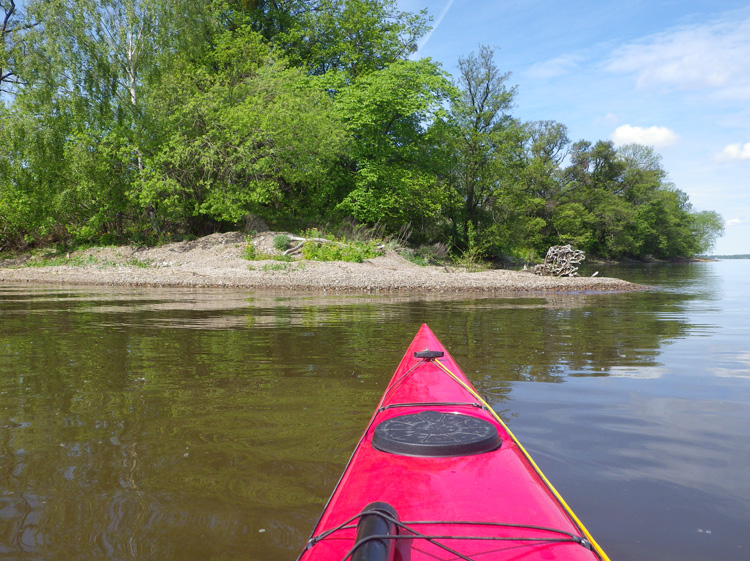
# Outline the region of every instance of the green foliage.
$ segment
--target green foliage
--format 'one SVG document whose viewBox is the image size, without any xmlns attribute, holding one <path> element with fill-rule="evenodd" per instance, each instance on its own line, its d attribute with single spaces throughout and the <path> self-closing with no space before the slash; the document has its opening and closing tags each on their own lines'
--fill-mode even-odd
<svg viewBox="0 0 750 561">
<path fill-rule="evenodd" d="M 65 243 L 163 243 L 179 237 L 236 228 L 253 216 L 279 229 L 296 231 L 308 224 L 340 224 L 374 228 L 391 238 L 408 229 L 422 246 L 445 240 L 467 264 L 486 257 L 544 255 L 549 246 L 568 242 L 590 254 L 608 258 L 689 256 L 709 250 L 725 228 L 721 217 L 710 211 L 694 212 L 686 194 L 670 183 L 659 157 L 651 148 L 634 145 L 617 148 L 609 141 L 570 143 L 565 125 L 551 121 L 523 123 L 511 116 L 516 90 L 496 64 L 494 50 L 486 46 L 459 60 L 456 84 L 430 59 L 409 60 L 417 40 L 428 30 L 426 13 L 400 12 L 396 0 L 217 0 L 209 3 L 174 0 L 33 0 L 0 4 L 6 15 L 0 48 L 0 91 L 7 92 L 0 107 L 0 249 Z M 349 242 L 305 246 L 309 258 L 360 260 L 373 255 Z M 431 263 L 433 257 L 416 252 L 411 257 Z"/>
<path fill-rule="evenodd" d="M 588 253 L 593 249 L 594 238 L 591 226 L 594 221 L 594 217 L 582 204 L 573 202 L 560 204 L 556 209 L 551 221 L 556 235 L 556 240 L 553 239 L 548 245 L 565 245 L 569 244 Z"/>
<path fill-rule="evenodd" d="M 306 242 L 302 249 L 302 254 L 305 259 L 318 261 L 343 261 L 360 263 L 367 259 L 373 258 L 382 254 L 377 248 L 377 242 L 373 240 L 368 242 L 354 241 L 334 241 L 327 243 L 311 241 Z"/>
<path fill-rule="evenodd" d="M 463 268 L 468 272 L 479 272 L 487 269 L 489 267 L 483 257 L 486 253 L 486 242 L 480 242 L 476 231 L 473 224 L 469 222 L 467 227 L 467 231 L 466 235 L 467 245 L 454 260 L 456 264 Z"/>
<path fill-rule="evenodd" d="M 245 247 L 243 251 L 243 258 L 247 260 L 254 261 L 257 257 L 259 253 L 255 245 L 250 242 L 248 242 Z"/>
<path fill-rule="evenodd" d="M 127 261 L 127 265 L 139 268 L 150 268 L 153 264 L 151 260 L 144 259 L 140 259 L 136 257 L 132 257 Z"/>
<path fill-rule="evenodd" d="M 293 257 L 290 255 L 281 255 L 264 253 L 258 251 L 256 246 L 252 242 L 248 241 L 245 246 L 242 255 L 244 259 L 252 261 L 263 261 L 267 260 L 286 261 L 292 261 Z M 275 236 L 274 243 L 276 238 L 286 237 L 288 236 Z"/>
<path fill-rule="evenodd" d="M 0 94 L 13 94 L 20 81 L 19 74 L 22 70 L 24 52 L 27 47 L 27 37 L 38 24 L 24 12 L 24 4 L 19 0 L 3 0 L 0 4 L 0 20 L 2 24 L 0 28 Z"/>
<path fill-rule="evenodd" d="M 462 252 L 459 256 L 454 259 L 455 264 L 464 269 L 469 273 L 485 271 L 489 269 L 489 265 L 485 259 L 483 253 L 472 248 L 468 248 Z"/>
<path fill-rule="evenodd" d="M 294 64 L 304 66 L 311 74 L 320 75 L 333 71 L 345 73 L 349 78 L 356 78 L 385 68 L 392 63 L 405 59 L 416 50 L 416 41 L 429 30 L 426 10 L 416 14 L 399 10 L 396 0 L 289 0 L 285 2 L 253 2 L 248 14 L 255 30 L 260 30 L 264 37 L 283 51 Z"/>
<path fill-rule="evenodd" d="M 430 245 L 421 245 L 414 249 L 410 249 L 402 248 L 397 250 L 400 255 L 411 262 L 420 266 L 437 265 L 445 261 L 449 254 L 449 248 L 444 244 L 437 242 Z"/>
<path fill-rule="evenodd" d="M 35 23 L 24 36 L 25 50 L 12 108 L 4 117 L 0 135 L 10 134 L 9 153 L 2 154 L 10 168 L 8 176 L 3 173 L 0 215 L 11 215 L 2 235 L 28 243 L 47 242 L 63 238 L 94 241 L 110 233 L 122 240 L 133 232 L 140 237 L 153 223 L 149 219 L 153 209 L 139 208 L 127 195 L 138 187 L 157 124 L 152 121 L 145 95 L 156 82 L 168 56 L 202 31 L 208 14 L 199 15 L 200 8 L 180 0 L 111 0 L 104 6 L 96 0 L 33 0 L 25 4 L 29 20 Z M 10 210 L 6 198 L 17 201 Z M 183 32 L 173 33 L 189 21 Z"/>
<path fill-rule="evenodd" d="M 258 261 L 271 260 L 281 256 L 278 256 L 258 251 L 256 246 L 250 242 L 246 244 L 246 245 L 243 251 L 243 258 L 247 260 L 254 261 Z"/>
<path fill-rule="evenodd" d="M 203 215 L 217 221 L 236 223 L 250 213 L 270 220 L 277 214 L 308 206 L 324 191 L 325 177 L 347 143 L 344 131 L 331 114 L 331 102 L 317 81 L 273 58 L 257 34 L 246 27 L 220 36 L 209 66 L 188 64 L 171 76 L 161 91 L 165 132 L 163 145 L 153 159 L 148 182 L 139 196 L 141 204 L 158 207 L 164 220 L 176 221 Z"/>
<path fill-rule="evenodd" d="M 523 128 L 510 114 L 516 89 L 506 85 L 509 74 L 500 72 L 494 61 L 494 50 L 483 45 L 478 53 L 459 58 L 459 95 L 453 98 L 449 119 L 440 125 L 438 135 L 446 164 L 443 169 L 445 183 L 451 190 L 446 214 L 451 223 L 450 236 L 455 246 L 460 249 L 469 249 L 469 236 L 471 231 L 485 240 L 483 251 L 493 247 L 502 250 L 513 244 L 507 234 L 517 231 L 516 224 L 525 214 L 518 204 L 520 194 L 517 177 L 521 160 L 519 154 L 523 139 Z M 500 223 L 505 225 L 503 233 L 496 226 Z"/>
<path fill-rule="evenodd" d="M 286 235 L 275 235 L 273 241 L 274 248 L 282 252 L 288 249 L 290 242 L 290 237 Z"/>
<path fill-rule="evenodd" d="M 453 92 L 444 74 L 432 61 L 424 59 L 419 61 L 399 61 L 359 78 L 337 95 L 336 111 L 355 140 L 349 155 L 354 160 L 349 191 L 337 208 L 364 223 L 381 223 L 387 230 L 396 232 L 403 223 L 410 223 L 421 228 L 439 216 L 445 195 L 430 165 L 432 159 L 429 154 L 432 145 L 427 126 L 442 113 L 442 103 Z"/>
<path fill-rule="evenodd" d="M 590 253 L 607 258 L 640 257 L 668 258 L 678 256 L 692 256 L 699 253 L 701 234 L 692 228 L 697 220 L 686 194 L 666 181 L 667 175 L 661 166 L 660 157 L 649 147 L 630 145 L 616 149 L 610 141 L 593 144 L 581 141 L 573 146 L 571 152 L 571 164 L 563 173 L 566 183 L 564 191 L 557 199 L 550 220 L 560 244 L 569 242 Z M 710 244 L 721 232 L 723 227 L 720 217 L 716 220 L 708 220 L 705 241 Z"/>
<path fill-rule="evenodd" d="M 723 234 L 725 226 L 724 220 L 719 214 L 714 211 L 703 211 L 691 214 L 691 219 L 690 228 L 693 234 L 690 239 L 694 240 L 694 245 L 693 249 L 695 254 L 699 254 L 709 252 L 713 247 L 718 238 Z"/>
</svg>

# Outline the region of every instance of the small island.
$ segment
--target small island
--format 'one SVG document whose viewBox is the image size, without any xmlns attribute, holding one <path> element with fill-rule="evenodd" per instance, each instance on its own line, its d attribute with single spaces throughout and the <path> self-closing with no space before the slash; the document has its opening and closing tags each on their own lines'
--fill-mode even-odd
<svg viewBox="0 0 750 561">
<path fill-rule="evenodd" d="M 189 286 L 259 286 L 351 290 L 608 290 L 613 280 L 539 278 L 527 273 L 498 270 L 462 274 L 476 263 L 539 263 L 551 246 L 566 245 L 606 261 L 688 259 L 707 252 L 725 228 L 718 212 L 694 210 L 686 193 L 673 183 L 653 146 L 571 138 L 568 126 L 541 115 L 529 122 L 514 116 L 517 89 L 494 47 L 479 44 L 478 51 L 459 56 L 454 77 L 432 59 L 413 57 L 417 39 L 430 32 L 429 12 L 408 13 L 394 0 L 359 2 L 216 2 L 176 4 L 158 0 L 122 19 L 109 17 L 105 2 L 72 3 L 63 9 L 55 2 L 4 3 L 4 35 L 14 39 L 0 43 L 0 254 L 3 279 Z M 307 256 L 279 262 L 256 258 L 252 268 L 241 258 L 250 232 L 310 232 L 319 229 L 338 238 L 395 240 L 414 249 L 437 247 L 451 256 L 447 264 L 409 263 L 389 248 L 359 263 L 320 262 Z M 16 269 L 11 257 L 30 253 L 48 255 L 46 266 Z M 141 29 L 128 42 L 102 41 L 101 37 L 130 37 L 133 29 Z M 206 243 L 217 256 L 198 255 Z"/>
</svg>

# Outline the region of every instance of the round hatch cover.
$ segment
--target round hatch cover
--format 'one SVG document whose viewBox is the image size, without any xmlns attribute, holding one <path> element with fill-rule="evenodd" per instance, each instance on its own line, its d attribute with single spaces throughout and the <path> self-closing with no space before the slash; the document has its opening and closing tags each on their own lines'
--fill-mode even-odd
<svg viewBox="0 0 750 561">
<path fill-rule="evenodd" d="M 388 453 L 412 456 L 437 457 L 460 456 L 479 454 L 494 450 L 500 446 L 501 440 L 494 425 L 483 419 L 463 414 L 432 411 L 423 411 L 415 414 L 407 414 L 394 417 L 380 423 L 375 428 L 372 443 L 375 448 Z"/>
</svg>

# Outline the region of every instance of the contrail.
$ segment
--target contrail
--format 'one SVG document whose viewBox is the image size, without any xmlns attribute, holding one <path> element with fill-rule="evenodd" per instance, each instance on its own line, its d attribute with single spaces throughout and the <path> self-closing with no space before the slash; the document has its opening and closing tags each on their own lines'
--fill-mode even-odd
<svg viewBox="0 0 750 561">
<path fill-rule="evenodd" d="M 449 0 L 438 17 L 432 28 L 421 40 L 418 44 L 418 51 L 423 49 L 426 45 L 434 32 L 437 30 L 445 16 L 451 7 L 455 0 Z"/>
</svg>

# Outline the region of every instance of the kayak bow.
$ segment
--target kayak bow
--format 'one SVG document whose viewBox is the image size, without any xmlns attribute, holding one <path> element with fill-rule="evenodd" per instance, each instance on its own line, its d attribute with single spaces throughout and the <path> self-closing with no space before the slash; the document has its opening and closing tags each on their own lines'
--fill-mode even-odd
<svg viewBox="0 0 750 561">
<path fill-rule="evenodd" d="M 480 396 L 427 325 L 422 325 L 401 361 L 298 561 L 333 561 L 516 560 L 609 560 L 502 420 Z"/>
</svg>

